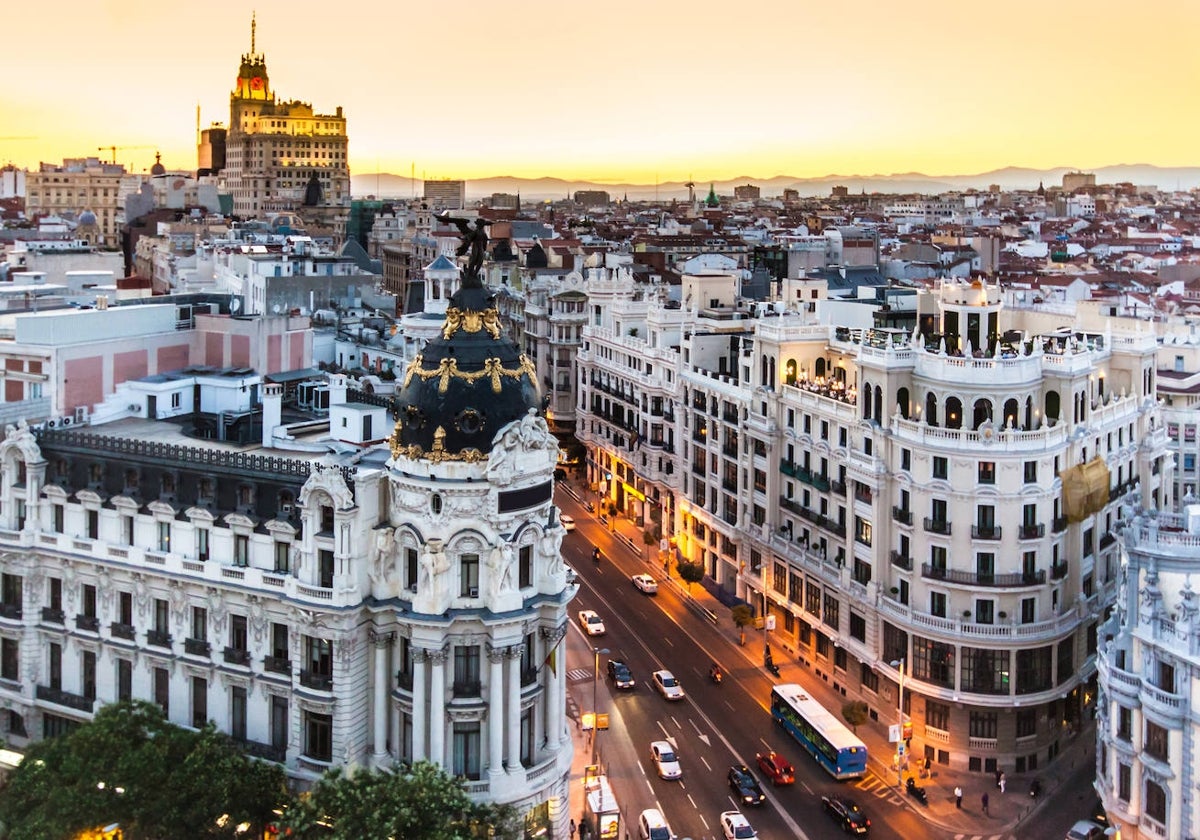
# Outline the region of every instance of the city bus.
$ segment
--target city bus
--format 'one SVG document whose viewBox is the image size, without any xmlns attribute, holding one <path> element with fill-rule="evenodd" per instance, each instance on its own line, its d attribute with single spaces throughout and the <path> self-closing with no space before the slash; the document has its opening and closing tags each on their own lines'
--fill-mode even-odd
<svg viewBox="0 0 1200 840">
<path fill-rule="evenodd" d="M 798 684 L 782 684 L 774 686 L 771 696 L 771 712 L 773 719 L 795 738 L 817 761 L 824 769 L 837 779 L 859 778 L 865 774 L 867 765 L 867 747 L 847 727 Z"/>
</svg>

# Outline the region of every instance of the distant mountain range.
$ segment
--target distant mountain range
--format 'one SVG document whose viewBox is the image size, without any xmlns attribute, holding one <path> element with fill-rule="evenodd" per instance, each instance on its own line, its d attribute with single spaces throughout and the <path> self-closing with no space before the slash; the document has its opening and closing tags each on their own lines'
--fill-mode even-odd
<svg viewBox="0 0 1200 840">
<path fill-rule="evenodd" d="M 763 198 L 781 196 L 785 188 L 795 189 L 803 196 L 828 196 L 833 186 L 845 186 L 851 193 L 932 194 L 973 188 L 983 190 L 994 184 L 1005 190 L 1034 189 L 1041 183 L 1048 187 L 1061 185 L 1063 175 L 1077 169 L 1065 167 L 1041 170 L 1016 167 L 1008 167 L 978 174 L 934 176 L 917 173 L 861 175 L 832 175 L 816 178 L 800 178 L 781 175 L 768 178 L 741 177 L 713 182 L 697 181 L 694 189 L 700 199 L 707 195 L 711 183 L 719 195 L 731 195 L 735 186 L 750 184 L 760 187 Z M 530 179 L 499 176 L 466 181 L 467 200 L 483 199 L 494 193 L 519 194 L 523 200 L 563 199 L 580 190 L 605 190 L 613 199 L 648 200 L 688 199 L 688 190 L 685 182 L 667 182 L 658 184 L 600 183 L 549 178 Z M 1122 164 L 1087 170 L 1095 175 L 1098 184 L 1129 182 L 1139 186 L 1154 186 L 1164 190 L 1186 190 L 1200 187 L 1200 167 L 1162 167 L 1146 164 Z M 352 175 L 352 192 L 355 197 L 409 198 L 421 194 L 422 181 L 388 173 Z"/>
</svg>

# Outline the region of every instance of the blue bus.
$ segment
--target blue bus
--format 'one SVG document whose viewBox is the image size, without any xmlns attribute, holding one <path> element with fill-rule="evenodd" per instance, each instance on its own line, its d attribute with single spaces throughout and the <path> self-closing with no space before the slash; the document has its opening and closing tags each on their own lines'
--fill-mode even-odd
<svg viewBox="0 0 1200 840">
<path fill-rule="evenodd" d="M 867 767 L 867 747 L 847 727 L 798 684 L 781 684 L 774 686 L 771 696 L 771 712 L 773 719 L 795 738 L 817 761 L 826 771 L 839 780 L 863 777 Z"/>
</svg>

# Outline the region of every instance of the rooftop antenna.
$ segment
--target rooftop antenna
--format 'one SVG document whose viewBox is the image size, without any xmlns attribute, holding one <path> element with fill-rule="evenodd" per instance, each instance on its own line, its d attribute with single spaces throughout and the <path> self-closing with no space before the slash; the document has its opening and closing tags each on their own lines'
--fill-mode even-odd
<svg viewBox="0 0 1200 840">
<path fill-rule="evenodd" d="M 256 55 L 256 12 L 252 10 L 251 40 L 251 56 Z"/>
</svg>

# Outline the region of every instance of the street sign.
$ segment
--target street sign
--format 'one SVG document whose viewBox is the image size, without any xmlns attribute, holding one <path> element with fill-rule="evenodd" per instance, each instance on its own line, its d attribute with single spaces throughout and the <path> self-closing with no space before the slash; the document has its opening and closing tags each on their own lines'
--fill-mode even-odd
<svg viewBox="0 0 1200 840">
<path fill-rule="evenodd" d="M 600 730 L 609 730 L 609 713 L 598 713 L 596 716 L 596 727 Z"/>
<path fill-rule="evenodd" d="M 888 741 L 894 743 L 901 740 L 900 736 L 901 734 L 901 728 L 899 724 L 891 724 L 888 728 Z"/>
<path fill-rule="evenodd" d="M 765 626 L 768 631 L 774 631 L 776 626 L 776 616 L 772 614 L 765 615 Z"/>
</svg>

